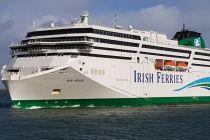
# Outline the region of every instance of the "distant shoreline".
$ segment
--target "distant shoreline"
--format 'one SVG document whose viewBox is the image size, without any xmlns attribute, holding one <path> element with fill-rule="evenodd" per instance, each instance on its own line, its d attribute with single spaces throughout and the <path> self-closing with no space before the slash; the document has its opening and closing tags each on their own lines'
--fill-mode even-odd
<svg viewBox="0 0 210 140">
<path fill-rule="evenodd" d="M 8 90 L 6 89 L 0 89 L 0 92 L 8 92 Z"/>
</svg>

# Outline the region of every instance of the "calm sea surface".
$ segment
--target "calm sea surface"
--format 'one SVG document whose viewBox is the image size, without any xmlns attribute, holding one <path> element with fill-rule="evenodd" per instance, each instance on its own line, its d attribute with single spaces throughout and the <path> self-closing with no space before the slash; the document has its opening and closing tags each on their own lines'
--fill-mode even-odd
<svg viewBox="0 0 210 140">
<path fill-rule="evenodd" d="M 210 105 L 190 105 L 168 106 L 147 107 L 129 108 L 78 108 L 56 109 L 39 109 L 33 110 L 11 109 L 9 106 L 9 97 L 7 93 L 0 93 L 0 140 L 5 139 L 10 139 L 19 140 L 25 139 L 29 140 L 34 139 L 53 139 L 57 140 L 64 139 L 81 139 L 96 140 L 100 139 L 104 140 L 119 139 L 134 139 L 138 140 L 151 139 L 186 139 L 193 140 L 191 139 L 205 140 L 210 139 Z"/>
</svg>

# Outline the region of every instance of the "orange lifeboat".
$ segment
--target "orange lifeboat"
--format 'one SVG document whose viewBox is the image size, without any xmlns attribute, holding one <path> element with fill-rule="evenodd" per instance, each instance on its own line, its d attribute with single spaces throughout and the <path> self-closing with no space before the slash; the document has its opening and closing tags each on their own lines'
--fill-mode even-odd
<svg viewBox="0 0 210 140">
<path fill-rule="evenodd" d="M 188 67 L 188 62 L 178 61 L 176 63 L 176 70 L 179 71 L 186 71 Z"/>
<path fill-rule="evenodd" d="M 176 68 L 176 62 L 172 60 L 165 60 L 164 63 L 164 68 L 165 70 L 174 71 Z"/>
<path fill-rule="evenodd" d="M 163 60 L 161 59 L 156 59 L 155 62 L 155 69 L 158 70 L 163 70 Z"/>
</svg>

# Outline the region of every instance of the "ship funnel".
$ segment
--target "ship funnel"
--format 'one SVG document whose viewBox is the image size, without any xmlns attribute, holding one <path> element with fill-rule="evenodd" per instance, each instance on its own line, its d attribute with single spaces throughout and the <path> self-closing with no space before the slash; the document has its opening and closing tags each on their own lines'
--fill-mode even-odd
<svg viewBox="0 0 210 140">
<path fill-rule="evenodd" d="M 88 21 L 89 13 L 87 11 L 83 11 L 80 16 L 81 18 L 81 23 L 87 25 L 88 25 Z"/>
<path fill-rule="evenodd" d="M 183 29 L 175 34 L 174 38 L 172 39 L 178 40 L 178 44 L 182 46 L 188 46 L 196 48 L 203 48 L 204 50 L 205 46 L 205 42 L 202 36 L 201 37 L 201 33 L 187 29 L 185 28 L 185 24 L 183 24 Z"/>
</svg>

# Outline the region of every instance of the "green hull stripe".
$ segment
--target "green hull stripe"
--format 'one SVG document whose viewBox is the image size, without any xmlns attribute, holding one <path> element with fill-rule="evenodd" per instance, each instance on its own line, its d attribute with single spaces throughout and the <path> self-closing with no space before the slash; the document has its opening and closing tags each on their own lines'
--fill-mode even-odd
<svg viewBox="0 0 210 140">
<path fill-rule="evenodd" d="M 167 97 L 147 98 L 128 98 L 100 99 L 62 99 L 54 100 L 13 100 L 12 103 L 12 107 L 15 108 L 33 109 L 38 108 L 56 108 L 75 107 L 131 107 L 131 106 L 135 107 L 139 106 L 158 105 L 162 105 L 181 104 L 193 104 L 206 103 L 210 103 L 210 96 L 206 97 Z"/>
</svg>

